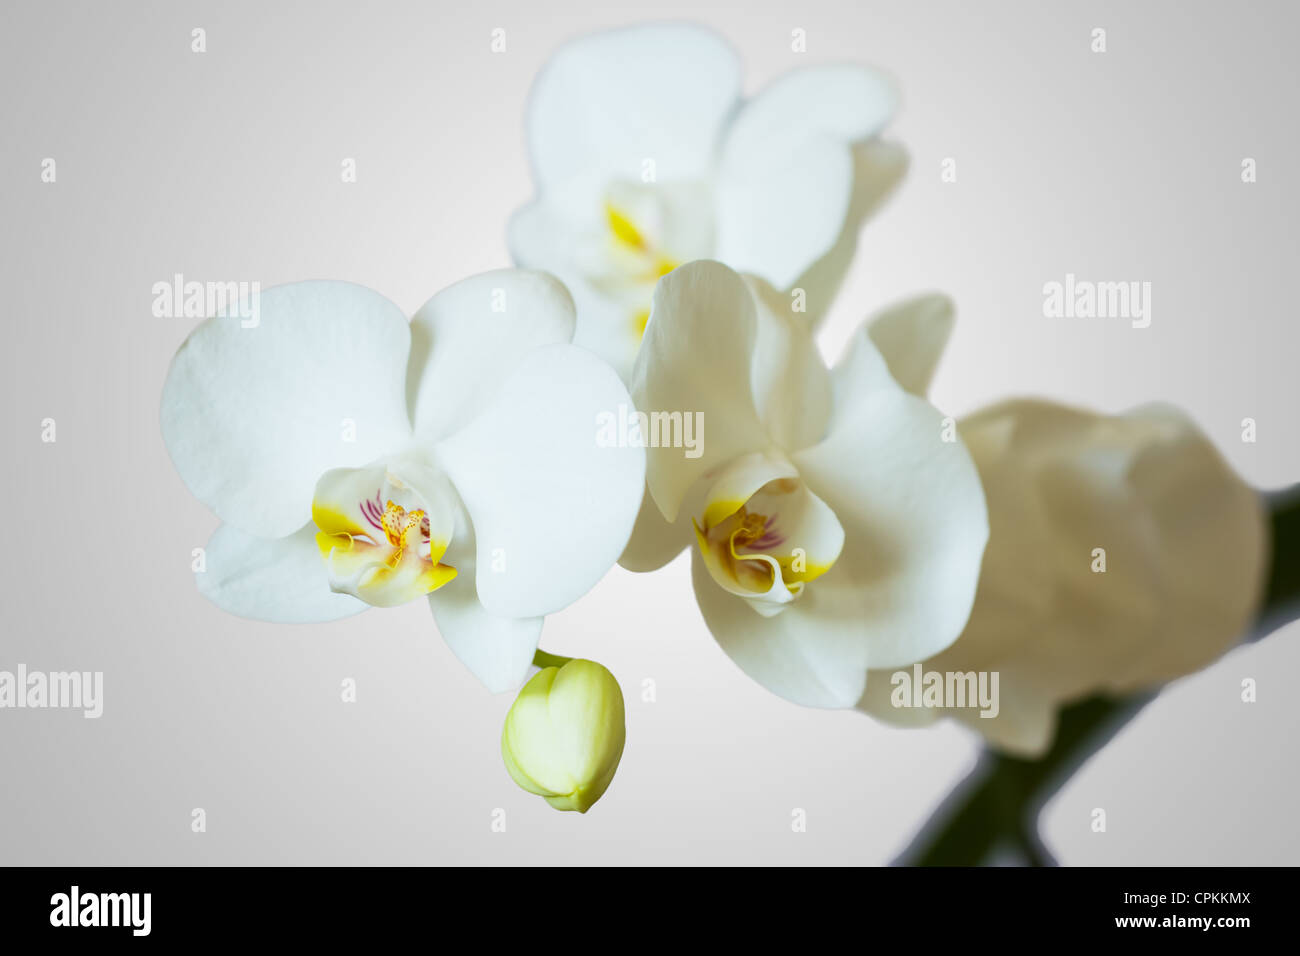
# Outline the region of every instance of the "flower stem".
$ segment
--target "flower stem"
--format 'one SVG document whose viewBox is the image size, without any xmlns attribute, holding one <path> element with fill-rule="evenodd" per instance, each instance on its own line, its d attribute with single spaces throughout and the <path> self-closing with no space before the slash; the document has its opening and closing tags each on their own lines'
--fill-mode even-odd
<svg viewBox="0 0 1300 956">
<path fill-rule="evenodd" d="M 550 667 L 554 667 L 559 668 L 570 662 L 572 658 L 565 657 L 548 653 L 538 649 L 535 653 L 533 660 L 533 665 L 544 669 Z"/>
<path fill-rule="evenodd" d="M 1120 699 L 1103 696 L 1092 697 L 1063 708 L 1058 715 L 1058 726 L 1051 749 L 1037 761 L 1012 757 L 987 748 L 969 776 L 957 786 L 894 864 L 926 866 L 963 866 L 1005 863 L 1036 866 L 1056 865 L 1038 835 L 1038 817 L 1047 800 L 1072 776 L 1076 769 L 1157 695 L 1154 691 Z M 1299 485 L 1264 496 L 1269 511 L 1273 558 L 1261 612 L 1247 642 L 1253 641 L 1300 617 L 1300 489 Z"/>
</svg>

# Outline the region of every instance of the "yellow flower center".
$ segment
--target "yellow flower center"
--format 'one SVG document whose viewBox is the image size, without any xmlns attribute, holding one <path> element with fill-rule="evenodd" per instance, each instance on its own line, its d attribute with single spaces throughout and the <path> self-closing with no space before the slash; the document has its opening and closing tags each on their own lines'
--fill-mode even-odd
<svg viewBox="0 0 1300 956">
<path fill-rule="evenodd" d="M 419 507 L 406 508 L 394 498 L 405 496 L 409 505 L 415 493 L 398 478 L 381 467 L 362 469 L 338 469 L 321 478 L 313 504 L 313 519 L 318 529 L 316 542 L 325 565 L 331 589 L 350 594 L 375 606 L 394 606 L 439 589 L 457 576 L 456 568 L 440 562 L 449 544 L 453 521 L 443 508 L 431 512 L 422 499 Z"/>
<path fill-rule="evenodd" d="M 720 474 L 693 520 L 700 556 L 712 579 L 725 590 L 747 600 L 758 613 L 769 617 L 800 596 L 808 583 L 828 572 L 837 559 L 843 546 L 843 531 L 830 509 L 804 486 L 788 462 L 757 453 L 737 460 Z"/>
<path fill-rule="evenodd" d="M 617 208 L 613 203 L 606 201 L 605 208 L 607 223 L 614 242 L 616 256 L 626 263 L 627 279 L 638 286 L 649 286 L 647 297 L 652 294 L 653 284 L 676 268 L 679 264 L 656 247 L 635 223 L 631 216 Z M 650 314 L 649 305 L 634 308 L 631 323 L 638 340 L 643 336 Z"/>
<path fill-rule="evenodd" d="M 389 566 L 396 566 L 400 561 L 408 544 L 420 545 L 421 537 L 428 537 L 428 525 L 426 512 L 422 509 L 416 509 L 409 512 L 389 499 L 381 517 L 381 526 L 394 550 L 388 561 Z M 407 539 L 414 533 L 416 539 L 412 542 Z"/>
</svg>

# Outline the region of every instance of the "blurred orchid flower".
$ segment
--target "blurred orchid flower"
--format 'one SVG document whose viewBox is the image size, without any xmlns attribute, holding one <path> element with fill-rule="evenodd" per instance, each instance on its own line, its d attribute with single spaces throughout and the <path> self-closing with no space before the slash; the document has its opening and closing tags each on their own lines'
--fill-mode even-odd
<svg viewBox="0 0 1300 956">
<path fill-rule="evenodd" d="M 509 244 L 517 265 L 553 271 L 573 291 L 578 311 L 576 342 L 602 355 L 627 379 L 649 315 L 655 282 L 681 263 L 707 257 L 759 276 L 780 290 L 803 289 L 807 314 L 815 320 L 829 305 L 855 251 L 859 226 L 892 189 L 907 167 L 904 150 L 878 137 L 894 113 L 897 96 L 891 83 L 876 72 L 848 64 L 792 70 L 751 99 L 741 101 L 740 63 L 731 48 L 711 30 L 684 24 L 658 24 L 618 29 L 573 40 L 557 52 L 535 81 L 526 117 L 537 198 L 516 213 L 509 225 Z"/>
<path fill-rule="evenodd" d="M 824 365 L 804 317 L 790 311 L 788 300 L 761 279 L 743 278 L 722 264 L 705 261 L 684 265 L 660 281 L 632 383 L 638 410 L 693 410 L 703 415 L 707 435 L 697 458 L 652 434 L 646 437 L 648 495 L 621 564 L 642 572 L 663 566 L 692 541 L 694 590 L 706 622 L 722 648 L 750 677 L 788 700 L 810 707 L 853 707 L 862 696 L 869 669 L 899 667 L 932 656 L 958 638 L 971 608 L 987 533 L 984 499 L 971 457 L 939 411 L 896 381 L 864 326 L 832 372 Z M 951 314 L 942 296 L 925 296 L 898 306 L 888 324 L 924 336 Z"/>
<path fill-rule="evenodd" d="M 1118 416 L 1096 414 L 1043 401 L 1011 400 L 978 412 L 959 423 L 959 430 L 978 468 L 988 501 L 990 536 L 974 607 L 964 633 L 951 648 L 923 663 L 923 671 L 940 674 L 999 673 L 1000 701 L 994 717 L 971 707 L 917 708 L 894 706 L 889 672 L 872 672 L 860 708 L 894 724 L 926 724 L 946 713 L 983 734 L 996 747 L 1025 757 L 1040 756 L 1052 743 L 1058 707 L 1089 695 L 1147 690 L 1204 667 L 1243 638 L 1258 608 L 1266 572 L 1267 530 L 1262 500 L 1228 466 L 1212 444 L 1185 414 L 1166 406 L 1149 406 Z M 947 327 L 936 327 L 926 334 L 890 334 L 876 337 L 891 368 L 933 368 L 946 342 Z M 910 380 L 915 395 L 925 395 L 929 375 Z"/>
<path fill-rule="evenodd" d="M 596 414 L 629 400 L 624 385 L 606 363 L 572 344 L 573 304 L 562 284 L 546 274 L 504 269 L 467 279 L 438 294 L 408 321 L 396 305 L 369 289 L 342 282 L 304 282 L 267 289 L 260 297 L 260 325 L 244 329 L 236 316 L 208 318 L 176 352 L 162 393 L 161 424 L 166 447 L 186 486 L 224 522 L 210 540 L 197 586 L 213 603 L 236 615 L 273 622 L 317 622 L 426 597 L 442 634 L 461 661 L 493 691 L 517 688 L 528 672 L 545 615 L 578 599 L 613 565 L 629 534 L 644 487 L 644 450 L 598 448 L 592 436 Z"/>
</svg>

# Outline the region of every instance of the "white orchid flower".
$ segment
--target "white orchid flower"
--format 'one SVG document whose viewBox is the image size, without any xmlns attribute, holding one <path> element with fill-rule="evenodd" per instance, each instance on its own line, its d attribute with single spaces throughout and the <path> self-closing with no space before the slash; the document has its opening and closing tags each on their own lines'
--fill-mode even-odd
<svg viewBox="0 0 1300 956">
<path fill-rule="evenodd" d="M 536 79 L 528 108 L 527 133 L 538 197 L 517 212 L 509 225 L 509 244 L 517 265 L 553 271 L 573 292 L 578 309 L 576 342 L 599 353 L 627 378 L 648 317 L 655 281 L 682 262 L 710 258 L 759 276 L 780 290 L 803 289 L 808 316 L 824 314 L 855 251 L 859 226 L 901 178 L 907 164 L 904 150 L 878 137 L 894 113 L 897 96 L 891 83 L 874 71 L 851 65 L 818 66 L 791 71 L 751 99 L 741 101 L 741 67 L 732 49 L 711 30 L 684 24 L 658 24 L 618 29 L 574 40 L 561 48 Z"/>
<path fill-rule="evenodd" d="M 895 668 L 932 656 L 955 640 L 967 621 L 988 529 L 983 496 L 971 458 L 935 408 L 897 383 L 865 329 L 856 334 L 835 370 L 826 369 L 803 316 L 790 312 L 788 300 L 759 279 L 744 278 L 717 262 L 685 264 L 659 282 L 644 345 L 635 365 L 632 394 L 647 420 L 647 499 L 621 564 L 639 572 L 661 567 L 693 541 L 693 588 L 707 624 L 724 651 L 757 682 L 797 704 L 850 708 L 860 701 L 870 668 Z M 703 415 L 704 433 L 698 457 L 690 457 L 667 436 L 672 412 Z M 900 306 L 896 313 L 921 319 L 908 327 L 926 335 L 926 326 L 944 322 L 951 308 L 942 296 L 926 296 Z"/>
<path fill-rule="evenodd" d="M 208 545 L 198 587 L 213 603 L 237 615 L 272 622 L 320 622 L 425 597 L 454 654 L 493 691 L 516 688 L 528 674 L 544 616 L 579 598 L 613 565 L 628 536 L 642 495 L 645 453 L 639 448 L 600 448 L 594 437 L 596 415 L 629 400 L 616 373 L 594 355 L 570 344 L 574 326 L 573 302 L 559 281 L 540 273 L 504 269 L 467 279 L 434 296 L 409 322 L 397 306 L 369 289 L 342 282 L 306 282 L 271 288 L 260 295 L 260 325 L 245 329 L 237 317 L 211 317 L 196 328 L 173 358 L 162 396 L 162 435 L 186 486 L 223 521 Z"/>
<path fill-rule="evenodd" d="M 1154 405 L 1116 416 L 1096 414 L 1042 401 L 1012 400 L 981 411 L 960 422 L 959 430 L 977 464 L 989 505 L 990 536 L 975 604 L 965 631 L 952 647 L 922 664 L 923 673 L 999 673 L 996 716 L 982 717 L 980 708 L 895 708 L 889 673 L 872 673 L 861 708 L 895 724 L 927 724 L 945 713 L 983 734 L 995 747 L 1024 756 L 1041 756 L 1053 739 L 1058 708 L 1089 695 L 1147 690 L 1202 668 L 1244 637 L 1257 612 L 1266 572 L 1267 529 L 1262 500 L 1230 468 L 1204 434 L 1179 410 Z M 897 335 L 880 342 L 891 367 L 932 367 L 945 344 L 946 328 L 938 335 Z M 924 394 L 929 376 L 913 382 L 915 394 Z"/>
</svg>

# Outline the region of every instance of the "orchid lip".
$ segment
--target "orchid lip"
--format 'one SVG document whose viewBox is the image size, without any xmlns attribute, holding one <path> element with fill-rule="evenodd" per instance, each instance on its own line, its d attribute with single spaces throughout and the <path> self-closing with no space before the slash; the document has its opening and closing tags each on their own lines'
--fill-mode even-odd
<svg viewBox="0 0 1300 956">
<path fill-rule="evenodd" d="M 843 543 L 843 531 L 830 509 L 808 490 L 789 461 L 780 455 L 758 454 L 740 458 L 709 476 L 714 479 L 699 516 L 693 520 L 698 548 L 712 579 L 722 588 L 746 601 L 763 616 L 775 615 L 803 594 L 807 584 L 828 571 L 837 560 Z"/>
<path fill-rule="evenodd" d="M 457 569 L 440 561 L 449 546 L 455 524 L 455 509 L 448 482 L 433 468 L 404 461 L 395 465 L 417 476 L 413 485 L 382 463 L 359 469 L 336 469 L 326 473 L 318 483 L 312 511 L 318 530 L 316 540 L 332 590 L 352 595 L 375 606 L 394 606 L 435 591 L 456 577 Z"/>
</svg>

